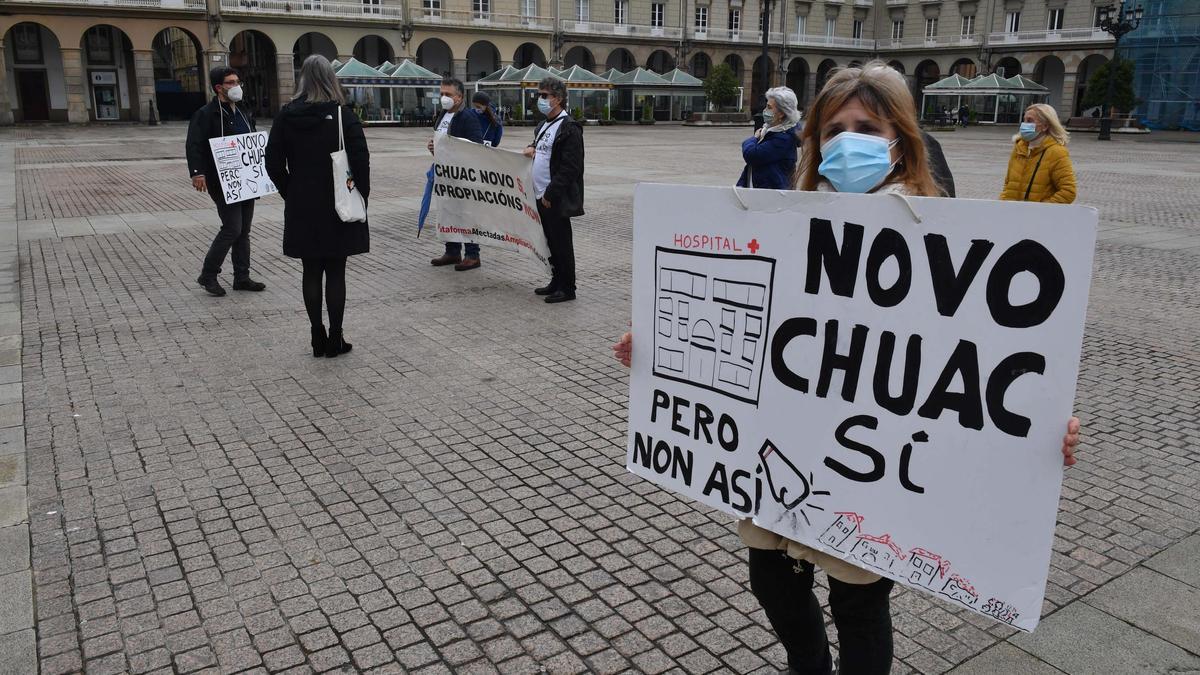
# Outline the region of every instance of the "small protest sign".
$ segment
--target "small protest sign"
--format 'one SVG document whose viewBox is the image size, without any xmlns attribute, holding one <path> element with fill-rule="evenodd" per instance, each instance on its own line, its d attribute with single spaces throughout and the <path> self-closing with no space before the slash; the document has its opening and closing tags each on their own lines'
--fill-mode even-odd
<svg viewBox="0 0 1200 675">
<path fill-rule="evenodd" d="M 210 144 L 226 205 L 266 196 L 279 192 L 267 174 L 264 161 L 268 136 L 267 132 L 259 131 L 250 133 L 219 137 L 210 139 Z"/>
<path fill-rule="evenodd" d="M 642 477 L 773 532 L 1022 630 L 1034 629 L 1042 607 L 1062 476 L 1061 443 L 1073 404 L 1097 223 L 1094 208 L 986 201 L 769 191 L 641 184 L 636 190 L 634 208 L 633 336 L 627 467 Z"/>
<path fill-rule="evenodd" d="M 434 183 L 432 190 L 433 205 L 437 214 L 437 236 L 439 240 L 451 242 L 470 242 L 527 253 L 548 269 L 549 250 L 538 213 L 533 191 L 532 160 L 519 153 L 490 147 L 442 134 L 435 139 Z"/>
</svg>

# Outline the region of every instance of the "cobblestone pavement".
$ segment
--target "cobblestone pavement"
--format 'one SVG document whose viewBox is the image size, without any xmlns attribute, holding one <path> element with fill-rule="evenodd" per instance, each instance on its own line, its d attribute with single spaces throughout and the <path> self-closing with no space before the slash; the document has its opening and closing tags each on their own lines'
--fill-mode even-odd
<svg viewBox="0 0 1200 675">
<path fill-rule="evenodd" d="M 628 323 L 631 195 L 634 181 L 729 184 L 741 168 L 736 146 L 745 130 L 658 128 L 588 129 L 587 216 L 576 222 L 581 300 L 548 308 L 529 292 L 544 280 L 514 255 L 484 251 L 484 266 L 467 274 L 429 267 L 437 243 L 415 239 L 414 197 L 428 162 L 422 130 L 373 129 L 372 253 L 350 261 L 347 330 L 355 351 L 337 360 L 311 359 L 296 262 L 280 256 L 281 201 L 261 200 L 254 226 L 254 272 L 268 292 L 210 299 L 193 282 L 216 221 L 207 197 L 190 192 L 182 157 L 183 126 L 0 130 L 0 145 L 15 162 L 15 217 L 21 240 L 22 370 L 38 662 L 43 673 L 364 671 L 393 672 L 773 672 L 784 659 L 748 587 L 743 549 L 727 518 L 630 476 L 623 468 L 626 377 L 607 348 Z M 1111 585 L 1149 573 L 1200 586 L 1170 564 L 1200 526 L 1200 193 L 1200 145 L 1124 138 L 1107 145 L 1082 136 L 1071 146 L 1080 178 L 1080 201 L 1100 207 L 1104 233 L 1098 246 L 1077 406 L 1088 434 L 1080 465 L 1067 472 L 1046 602 L 1047 625 L 1071 611 L 1121 614 L 1098 600 Z M 960 664 L 996 673 L 981 658 L 1028 658 L 1040 668 L 1093 673 L 1086 661 L 1053 661 L 1063 648 L 1013 640 L 1011 631 L 912 592 L 893 595 L 898 672 L 945 672 Z M 973 129 L 941 136 L 962 197 L 991 197 L 998 191 L 1008 153 L 1007 130 Z M 1199 668 L 1194 604 L 1173 630 L 1121 619 L 1150 632 L 1174 665 Z"/>
</svg>

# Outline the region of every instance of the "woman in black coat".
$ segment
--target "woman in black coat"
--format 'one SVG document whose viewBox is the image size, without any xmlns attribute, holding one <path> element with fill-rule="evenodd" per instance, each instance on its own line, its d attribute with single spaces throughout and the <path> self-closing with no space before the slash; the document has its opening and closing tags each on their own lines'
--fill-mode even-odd
<svg viewBox="0 0 1200 675">
<path fill-rule="evenodd" d="M 343 222 L 335 211 L 331 154 L 339 149 L 338 114 L 340 105 L 343 134 L 354 184 L 366 200 L 370 192 L 369 154 L 361 123 L 346 103 L 345 95 L 327 58 L 314 54 L 305 60 L 301 69 L 297 97 L 280 111 L 271 129 L 265 160 L 267 171 L 285 201 L 283 252 L 286 256 L 302 259 L 304 303 L 311 322 L 313 355 L 331 358 L 350 351 L 351 345 L 344 340 L 342 327 L 346 294 L 345 274 L 346 257 L 369 251 L 369 233 L 367 222 Z M 329 330 L 327 335 L 322 320 L 322 278 L 329 317 Z"/>
</svg>

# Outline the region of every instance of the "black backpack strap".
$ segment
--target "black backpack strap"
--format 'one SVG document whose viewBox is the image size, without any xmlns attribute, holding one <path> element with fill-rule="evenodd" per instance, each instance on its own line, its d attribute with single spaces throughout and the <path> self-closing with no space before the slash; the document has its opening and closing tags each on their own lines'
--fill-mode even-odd
<svg viewBox="0 0 1200 675">
<path fill-rule="evenodd" d="M 1031 177 L 1022 201 L 1027 201 L 1030 194 L 1033 183 L 1041 163 L 1044 158 L 1048 148 L 1044 148 L 1035 167 L 1035 169 Z"/>
</svg>

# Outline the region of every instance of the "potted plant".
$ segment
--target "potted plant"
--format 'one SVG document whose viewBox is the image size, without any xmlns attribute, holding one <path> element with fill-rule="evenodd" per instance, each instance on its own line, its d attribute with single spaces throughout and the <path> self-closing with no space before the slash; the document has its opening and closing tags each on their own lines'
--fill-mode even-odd
<svg viewBox="0 0 1200 675">
<path fill-rule="evenodd" d="M 653 103 L 647 102 L 643 105 L 641 118 L 638 122 L 638 124 L 645 125 L 651 125 L 655 123 Z"/>
<path fill-rule="evenodd" d="M 583 121 L 584 117 L 583 111 L 581 107 L 576 106 L 571 109 L 570 113 L 572 119 L 578 122 Z"/>
<path fill-rule="evenodd" d="M 613 124 L 611 117 L 611 111 L 609 105 L 602 106 L 599 123 L 603 126 L 609 126 Z"/>
</svg>

